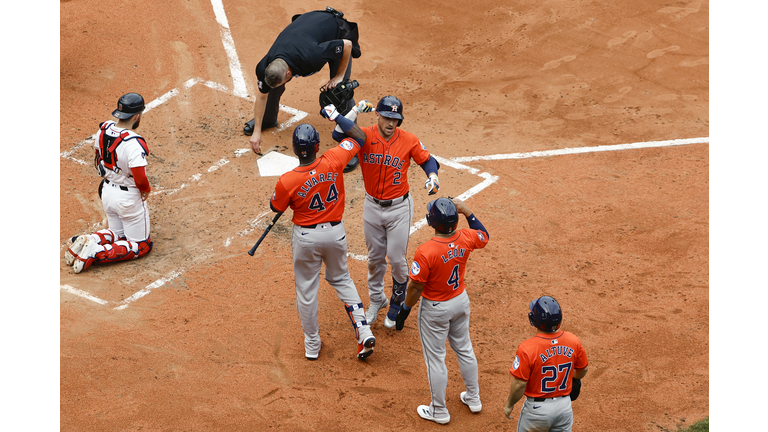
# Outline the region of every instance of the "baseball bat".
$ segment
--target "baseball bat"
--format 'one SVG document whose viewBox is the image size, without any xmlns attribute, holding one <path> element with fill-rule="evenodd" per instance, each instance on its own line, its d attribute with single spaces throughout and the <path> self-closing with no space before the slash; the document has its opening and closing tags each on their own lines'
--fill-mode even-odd
<svg viewBox="0 0 768 432">
<path fill-rule="evenodd" d="M 283 212 L 278 212 L 274 217 L 267 227 L 264 232 L 252 248 L 248 252 L 249 256 L 254 256 L 255 251 L 279 218 L 280 218 Z"/>
</svg>

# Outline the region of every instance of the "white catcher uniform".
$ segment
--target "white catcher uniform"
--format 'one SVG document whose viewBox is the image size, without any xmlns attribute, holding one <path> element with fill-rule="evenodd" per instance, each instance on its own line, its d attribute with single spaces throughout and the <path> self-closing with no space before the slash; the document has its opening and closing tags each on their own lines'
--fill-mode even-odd
<svg viewBox="0 0 768 432">
<path fill-rule="evenodd" d="M 73 244 L 65 254 L 66 263 L 73 266 L 76 273 L 80 273 L 95 262 L 102 263 L 128 260 L 138 258 L 145 255 L 151 251 L 153 244 L 150 237 L 150 222 L 148 209 L 134 178 L 131 168 L 146 167 L 147 161 L 148 147 L 143 137 L 131 130 L 118 127 L 112 120 L 101 123 L 94 145 L 96 155 L 95 164 L 100 175 L 104 178 L 100 190 L 103 208 L 107 216 L 108 228 L 89 235 L 84 235 L 73 238 Z"/>
</svg>

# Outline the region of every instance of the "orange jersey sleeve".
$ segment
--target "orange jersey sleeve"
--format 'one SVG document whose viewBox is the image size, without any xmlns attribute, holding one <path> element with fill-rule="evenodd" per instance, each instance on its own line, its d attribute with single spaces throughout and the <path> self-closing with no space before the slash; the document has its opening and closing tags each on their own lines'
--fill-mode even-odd
<svg viewBox="0 0 768 432">
<path fill-rule="evenodd" d="M 300 166 L 282 175 L 279 179 L 271 199 L 272 207 L 279 211 L 285 211 L 289 206 L 293 211 L 292 222 L 297 225 L 304 226 L 327 222 L 342 220 L 345 203 L 345 193 L 343 177 L 343 169 L 359 150 L 359 145 L 352 139 L 345 139 L 336 147 L 327 151 L 308 166 Z"/>
<path fill-rule="evenodd" d="M 366 140 L 361 150 L 360 165 L 365 184 L 366 192 L 374 198 L 386 200 L 404 196 L 409 190 L 407 173 L 412 158 L 419 166 L 429 160 L 430 154 L 425 147 L 415 135 L 397 128 L 388 142 L 379 134 L 377 124 L 369 127 L 360 129 L 366 134 Z"/>
<path fill-rule="evenodd" d="M 464 280 L 466 265 L 471 251 L 484 247 L 488 242 L 488 238 L 481 230 L 463 229 L 457 231 L 453 236 L 448 238 L 434 237 L 428 242 L 418 247 L 410 271 L 411 279 L 424 285 L 422 296 L 428 300 L 437 301 L 446 301 L 462 293 L 465 289 Z"/>
<path fill-rule="evenodd" d="M 516 356 L 509 373 L 519 379 L 527 382 L 525 395 L 531 397 L 542 397 L 547 398 L 569 395 L 572 387 L 572 377 L 575 369 L 585 369 L 588 365 L 588 360 L 584 349 L 578 337 L 569 332 L 562 331 L 551 335 L 540 333 L 536 336 L 521 343 L 517 350 Z"/>
</svg>

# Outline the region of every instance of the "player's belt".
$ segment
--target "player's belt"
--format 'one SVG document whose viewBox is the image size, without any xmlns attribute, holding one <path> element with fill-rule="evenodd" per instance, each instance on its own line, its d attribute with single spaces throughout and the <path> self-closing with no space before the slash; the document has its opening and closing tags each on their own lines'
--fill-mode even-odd
<svg viewBox="0 0 768 432">
<path fill-rule="evenodd" d="M 569 395 L 564 395 L 566 396 L 560 396 L 548 398 L 541 398 L 539 397 L 531 399 L 535 402 L 542 402 L 548 400 L 553 400 L 561 397 L 565 397 Z"/>
<path fill-rule="evenodd" d="M 109 181 L 109 180 L 106 179 L 104 180 L 105 184 L 111 184 L 115 187 L 119 187 L 121 190 L 125 191 L 129 191 L 129 187 L 121 185 L 118 185 Z"/>
<path fill-rule="evenodd" d="M 374 202 L 382 207 L 388 207 L 392 205 L 395 201 L 399 202 L 401 202 L 396 200 L 402 200 L 402 201 L 406 200 L 409 196 L 409 192 L 407 192 L 401 197 L 390 200 L 380 200 L 373 197 L 371 197 Z"/>
<path fill-rule="evenodd" d="M 318 223 L 320 224 L 316 224 L 304 226 L 299 226 L 302 228 L 309 229 L 313 229 L 320 225 L 325 224 L 323 223 Z M 339 225 L 341 222 L 342 221 L 334 221 L 330 222 L 324 222 L 326 223 L 330 223 L 331 227 Z"/>
</svg>

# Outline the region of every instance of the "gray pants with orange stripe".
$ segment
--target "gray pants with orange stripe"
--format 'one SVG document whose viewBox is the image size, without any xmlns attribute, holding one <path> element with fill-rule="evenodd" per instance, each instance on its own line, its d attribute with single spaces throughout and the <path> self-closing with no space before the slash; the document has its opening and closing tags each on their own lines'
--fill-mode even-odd
<svg viewBox="0 0 768 432">
<path fill-rule="evenodd" d="M 343 223 L 332 227 L 330 223 L 319 224 L 316 228 L 309 229 L 294 225 L 292 236 L 292 244 L 297 306 L 305 339 L 305 349 L 307 353 L 316 353 L 320 351 L 321 342 L 319 334 L 318 313 L 318 296 L 321 266 L 325 262 L 325 279 L 336 291 L 338 298 L 347 306 L 360 305 L 357 309 L 347 312 L 353 322 L 356 340 L 359 343 L 372 334 L 370 326 L 365 323 L 365 312 L 359 295 L 349 272 L 347 264 L 347 245 L 345 229 Z"/>
</svg>

